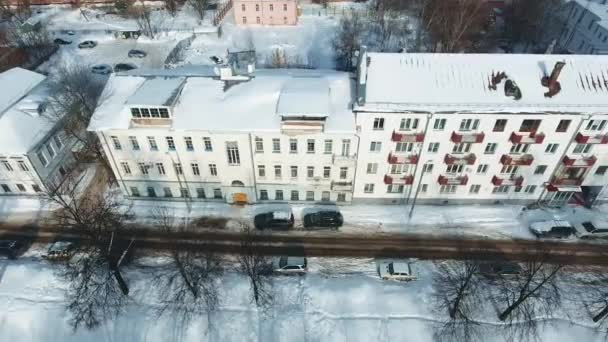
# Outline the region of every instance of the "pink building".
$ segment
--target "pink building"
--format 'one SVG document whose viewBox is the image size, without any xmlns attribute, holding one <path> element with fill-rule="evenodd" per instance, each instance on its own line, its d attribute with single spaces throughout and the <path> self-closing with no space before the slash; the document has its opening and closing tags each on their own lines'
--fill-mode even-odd
<svg viewBox="0 0 608 342">
<path fill-rule="evenodd" d="M 297 0 L 234 0 L 234 7 L 235 23 L 242 25 L 297 25 Z"/>
</svg>

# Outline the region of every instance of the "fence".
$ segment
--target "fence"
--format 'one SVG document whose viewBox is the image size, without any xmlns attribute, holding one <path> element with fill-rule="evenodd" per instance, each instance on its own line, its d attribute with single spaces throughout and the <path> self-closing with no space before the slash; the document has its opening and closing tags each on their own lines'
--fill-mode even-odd
<svg viewBox="0 0 608 342">
<path fill-rule="evenodd" d="M 324 8 L 320 6 L 306 6 L 301 9 L 301 14 L 311 16 L 327 16 L 340 17 L 349 15 L 353 13 L 356 13 L 362 16 L 367 16 L 371 14 L 371 10 L 367 8 L 357 8 L 341 6 L 331 6 Z"/>
<path fill-rule="evenodd" d="M 233 3 L 232 0 L 229 0 L 220 7 L 216 12 L 213 21 L 213 25 L 215 26 L 219 25 L 219 24 L 232 7 Z"/>
<path fill-rule="evenodd" d="M 195 35 L 193 35 L 180 41 L 176 45 L 168 55 L 164 63 L 165 65 L 176 64 L 180 62 L 184 59 L 184 51 L 190 46 L 192 42 L 195 38 Z"/>
</svg>

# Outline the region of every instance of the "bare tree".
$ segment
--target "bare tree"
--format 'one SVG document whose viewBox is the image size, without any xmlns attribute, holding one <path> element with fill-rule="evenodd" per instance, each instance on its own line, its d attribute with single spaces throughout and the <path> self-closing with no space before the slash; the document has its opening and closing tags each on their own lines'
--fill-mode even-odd
<svg viewBox="0 0 608 342">
<path fill-rule="evenodd" d="M 433 286 L 434 292 L 433 296 L 435 309 L 440 312 L 448 313 L 449 319 L 434 336 L 437 341 L 460 341 L 465 342 L 481 340 L 480 331 L 480 326 L 475 320 L 474 315 L 482 310 L 483 306 L 483 294 L 481 282 L 478 276 L 479 267 L 479 263 L 475 261 L 444 261 L 436 264 L 436 270 L 433 276 Z"/>
<path fill-rule="evenodd" d="M 359 14 L 355 11 L 352 11 L 344 15 L 340 20 L 336 36 L 333 41 L 333 45 L 336 56 L 336 63 L 339 70 L 351 71 L 354 67 L 353 60 L 361 45 L 362 34 L 364 30 L 364 24 Z"/>
<path fill-rule="evenodd" d="M 187 2 L 192 8 L 197 15 L 200 21 L 202 21 L 203 20 L 205 16 L 205 12 L 209 2 L 209 0 L 187 0 Z"/>
<path fill-rule="evenodd" d="M 152 39 L 154 39 L 160 32 L 162 28 L 165 19 L 163 15 L 158 11 L 154 11 L 149 7 L 142 3 L 141 5 L 134 9 L 135 20 L 142 34 Z"/>
<path fill-rule="evenodd" d="M 606 267 L 601 267 L 582 267 L 575 272 L 570 272 L 566 278 L 569 282 L 569 290 L 566 296 L 573 301 L 579 309 L 577 312 L 585 313 L 586 317 L 582 318 L 591 320 L 597 324 L 597 329 L 603 332 L 608 339 L 608 275 Z"/>
<path fill-rule="evenodd" d="M 0 0 L 0 12 L 6 19 L 1 27 L 2 37 L 1 43 L 9 46 L 23 48 L 33 64 L 47 58 L 54 52 L 56 48 L 52 42 L 43 21 L 36 21 L 28 22 L 31 16 L 30 4 L 28 0 L 19 0 L 15 6 L 9 0 Z"/>
<path fill-rule="evenodd" d="M 409 21 L 404 11 L 401 6 L 401 2 L 390 0 L 378 0 L 372 8 L 369 26 L 369 31 L 374 33 L 373 37 L 367 45 L 374 45 L 378 51 L 385 52 L 385 51 L 396 50 L 399 45 L 403 46 L 408 35 L 411 33 L 408 27 Z"/>
<path fill-rule="evenodd" d="M 178 5 L 178 0 L 164 0 L 166 11 L 173 17 L 175 17 L 177 13 L 179 4 Z"/>
<path fill-rule="evenodd" d="M 562 11 L 565 0 L 537 0 L 533 1 L 521 0 L 513 0 L 505 10 L 505 34 L 507 38 L 513 42 L 520 43 L 525 43 L 524 51 L 527 51 L 530 45 L 539 47 L 543 52 L 553 39 L 557 39 L 561 32 L 566 20 L 564 11 Z"/>
<path fill-rule="evenodd" d="M 256 237 L 259 233 L 247 225 L 242 226 L 243 239 L 241 246 L 241 253 L 238 258 L 242 272 L 248 277 L 250 283 L 252 294 L 252 299 L 259 308 L 266 309 L 272 304 L 272 299 L 270 275 L 272 274 L 272 262 L 271 258 L 260 253 L 256 248 L 261 246 Z"/>
</svg>

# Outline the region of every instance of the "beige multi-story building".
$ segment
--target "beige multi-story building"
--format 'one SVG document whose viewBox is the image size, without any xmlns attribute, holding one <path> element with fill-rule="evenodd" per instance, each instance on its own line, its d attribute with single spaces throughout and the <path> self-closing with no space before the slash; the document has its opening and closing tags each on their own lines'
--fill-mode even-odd
<svg viewBox="0 0 608 342">
<path fill-rule="evenodd" d="M 298 21 L 298 6 L 297 0 L 234 0 L 233 7 L 235 22 L 240 25 L 296 25 Z"/>
</svg>

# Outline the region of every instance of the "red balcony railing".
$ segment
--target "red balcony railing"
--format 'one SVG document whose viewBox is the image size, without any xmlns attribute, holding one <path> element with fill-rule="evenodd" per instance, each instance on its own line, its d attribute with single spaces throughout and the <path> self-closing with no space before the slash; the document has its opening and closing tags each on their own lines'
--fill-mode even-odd
<svg viewBox="0 0 608 342">
<path fill-rule="evenodd" d="M 467 133 L 458 133 L 454 131 L 453 131 L 451 135 L 451 141 L 454 143 L 460 143 L 464 142 L 469 143 L 482 143 L 486 135 L 482 132 L 476 133 L 471 132 Z"/>
<path fill-rule="evenodd" d="M 388 157 L 388 163 L 391 164 L 415 164 L 417 163 L 419 159 L 418 155 L 414 154 L 406 155 L 395 155 L 391 153 L 390 153 Z"/>
<path fill-rule="evenodd" d="M 494 175 L 491 181 L 494 186 L 509 185 L 513 185 L 519 187 L 523 186 L 522 185 L 524 180 L 523 176 L 512 176 L 504 178 L 505 177 L 501 177 Z"/>
<path fill-rule="evenodd" d="M 473 153 L 468 153 L 470 154 L 458 155 L 450 154 L 446 154 L 444 158 L 444 163 L 448 165 L 459 164 L 467 165 L 471 165 L 475 164 L 476 160 L 476 155 Z"/>
<path fill-rule="evenodd" d="M 449 175 L 443 176 L 445 175 L 440 175 L 438 179 L 438 183 L 441 185 L 466 185 L 468 182 L 468 177 L 467 175 L 461 176 L 462 175 L 455 176 Z"/>
<path fill-rule="evenodd" d="M 531 154 L 517 155 L 512 155 L 504 154 L 501 158 L 500 160 L 501 164 L 505 165 L 509 165 L 528 166 L 532 164 L 534 160 L 534 158 Z"/>
<path fill-rule="evenodd" d="M 562 163 L 566 166 L 592 167 L 597 161 L 597 157 L 593 156 L 578 158 L 573 158 L 566 156 L 562 159 Z"/>
<path fill-rule="evenodd" d="M 398 133 L 394 131 L 393 130 L 392 137 L 392 141 L 395 142 L 423 142 L 424 140 L 424 133 Z"/>
<path fill-rule="evenodd" d="M 582 144 L 608 144 L 608 134 L 596 135 L 592 136 L 588 135 L 584 135 L 580 132 L 576 135 L 575 140 L 576 142 Z"/>
<path fill-rule="evenodd" d="M 543 143 L 545 137 L 545 133 L 530 132 L 532 133 L 522 133 L 512 132 L 510 139 L 511 142 L 517 144 L 521 143 L 530 144 L 539 144 Z"/>
<path fill-rule="evenodd" d="M 557 177 L 553 177 L 550 183 L 554 186 L 579 186 L 583 183 L 584 177 L 571 178 L 556 176 Z"/>
<path fill-rule="evenodd" d="M 384 178 L 384 183 L 388 185 L 390 184 L 401 185 L 409 185 L 413 184 L 414 178 L 412 175 L 405 176 L 391 175 L 385 175 Z"/>
</svg>

